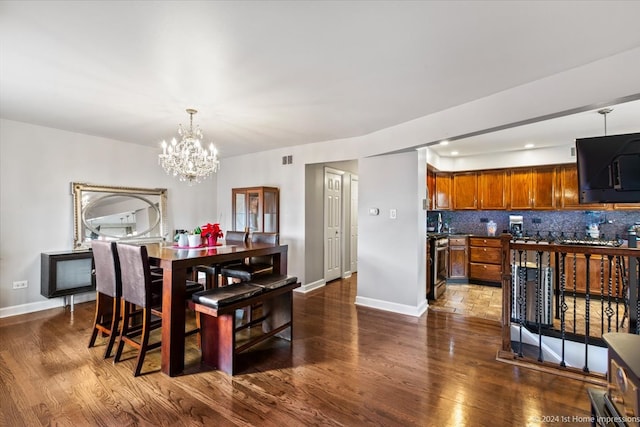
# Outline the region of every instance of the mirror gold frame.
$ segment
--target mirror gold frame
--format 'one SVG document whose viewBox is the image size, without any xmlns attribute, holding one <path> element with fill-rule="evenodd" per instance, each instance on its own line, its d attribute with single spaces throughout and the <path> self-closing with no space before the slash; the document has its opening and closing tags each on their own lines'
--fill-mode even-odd
<svg viewBox="0 0 640 427">
<path fill-rule="evenodd" d="M 74 235 L 74 249 L 90 247 L 92 239 L 117 240 L 123 240 L 142 243 L 166 241 L 168 232 L 166 212 L 167 190 L 160 188 L 153 189 L 129 187 L 107 186 L 73 182 L 71 188 L 73 197 Z M 144 214 L 144 219 L 140 221 L 143 229 L 139 230 L 137 219 L 140 218 L 140 213 Z M 109 222 L 117 221 L 119 216 L 120 224 L 110 224 Z M 93 217 L 99 213 L 104 216 L 100 218 Z M 133 223 L 128 219 L 133 217 Z M 126 216 L 127 222 L 123 222 Z"/>
</svg>

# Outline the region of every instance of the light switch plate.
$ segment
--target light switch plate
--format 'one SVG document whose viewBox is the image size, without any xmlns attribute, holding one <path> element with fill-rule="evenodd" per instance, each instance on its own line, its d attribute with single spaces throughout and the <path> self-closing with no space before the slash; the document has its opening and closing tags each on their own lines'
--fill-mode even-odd
<svg viewBox="0 0 640 427">
<path fill-rule="evenodd" d="M 390 209 L 390 219 L 396 219 L 397 217 L 397 210 L 395 209 Z"/>
</svg>

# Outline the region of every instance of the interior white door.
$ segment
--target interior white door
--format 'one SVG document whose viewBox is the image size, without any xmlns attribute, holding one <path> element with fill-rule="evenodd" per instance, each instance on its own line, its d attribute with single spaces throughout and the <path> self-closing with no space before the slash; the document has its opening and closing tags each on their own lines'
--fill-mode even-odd
<svg viewBox="0 0 640 427">
<path fill-rule="evenodd" d="M 341 222 L 342 200 L 342 175 L 325 169 L 325 201 L 324 205 L 325 229 L 325 281 L 330 281 L 341 277 L 341 251 Z"/>
<path fill-rule="evenodd" d="M 357 252 L 358 230 L 358 180 L 356 176 L 351 176 L 351 191 L 350 214 L 350 271 L 354 274 L 357 270 Z"/>
</svg>

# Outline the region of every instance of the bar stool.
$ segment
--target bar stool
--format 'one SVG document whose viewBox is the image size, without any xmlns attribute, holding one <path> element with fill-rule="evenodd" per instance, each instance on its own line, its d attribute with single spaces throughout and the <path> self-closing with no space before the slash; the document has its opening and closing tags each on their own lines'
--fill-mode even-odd
<svg viewBox="0 0 640 427">
<path fill-rule="evenodd" d="M 140 376 L 146 352 L 159 347 L 162 342 L 149 343 L 150 331 L 161 327 L 162 313 L 161 309 L 162 299 L 152 292 L 153 283 L 147 250 L 146 246 L 137 246 L 117 243 L 116 247 L 120 266 L 122 286 L 122 326 L 120 331 L 118 347 L 113 361 L 119 363 L 125 343 L 139 350 L 133 376 Z M 187 282 L 186 300 L 189 300 L 194 292 L 203 290 L 203 286 L 193 282 Z M 134 324 L 133 317 L 136 313 L 135 307 L 140 307 L 143 321 L 138 325 Z M 186 333 L 184 336 L 199 332 L 199 327 Z"/>
<path fill-rule="evenodd" d="M 221 269 L 225 265 L 237 263 L 234 261 L 226 264 L 218 264 L 209 266 L 207 265 L 200 265 L 195 267 L 196 274 L 199 272 L 203 272 L 206 276 L 205 289 L 210 289 L 217 288 L 219 284 L 218 281 Z M 248 233 L 243 231 L 227 231 L 225 235 L 225 245 L 231 245 L 236 244 L 241 245 L 245 245 L 248 237 Z"/>
<path fill-rule="evenodd" d="M 247 262 L 231 264 L 221 268 L 221 275 L 225 278 L 234 278 L 243 281 L 249 281 L 258 275 L 268 274 L 273 272 L 273 256 L 250 257 Z M 251 236 L 251 243 L 265 243 L 275 245 L 279 244 L 279 233 L 268 233 L 254 232 Z"/>
<path fill-rule="evenodd" d="M 92 332 L 88 347 L 93 347 L 99 332 L 109 337 L 104 354 L 104 359 L 109 358 L 119 330 L 122 286 L 119 260 L 117 255 L 116 242 L 94 240 L 91 244 L 94 262 L 96 289 L 96 308 Z"/>
</svg>

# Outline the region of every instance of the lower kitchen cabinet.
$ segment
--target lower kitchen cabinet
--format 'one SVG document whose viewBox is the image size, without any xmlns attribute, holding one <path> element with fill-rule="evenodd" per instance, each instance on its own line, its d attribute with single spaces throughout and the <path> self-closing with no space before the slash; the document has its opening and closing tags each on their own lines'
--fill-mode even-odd
<svg viewBox="0 0 640 427">
<path fill-rule="evenodd" d="M 469 280 L 473 281 L 500 285 L 502 280 L 502 256 L 501 241 L 499 237 L 469 237 L 469 244 L 470 261 L 469 266 Z"/>
<path fill-rule="evenodd" d="M 614 269 L 612 277 L 612 285 L 611 294 L 609 294 L 609 265 L 608 258 L 604 256 L 604 262 L 602 262 L 603 257 L 599 255 L 591 255 L 589 258 L 589 293 L 592 295 L 607 295 L 622 297 L 623 293 L 620 284 L 616 290 L 615 270 L 616 266 L 615 261 L 611 262 Z M 584 254 L 568 254 L 565 259 L 565 274 L 566 280 L 565 291 L 568 295 L 574 292 L 574 281 L 576 294 L 586 294 L 586 271 L 587 261 Z M 575 274 L 576 280 L 574 280 L 574 263 L 575 265 Z M 604 288 L 604 293 L 600 288 Z"/>
<path fill-rule="evenodd" d="M 449 279 L 453 281 L 461 281 L 466 282 L 469 276 L 468 271 L 469 260 L 468 253 L 468 236 L 457 236 L 455 237 L 449 237 Z"/>
</svg>

